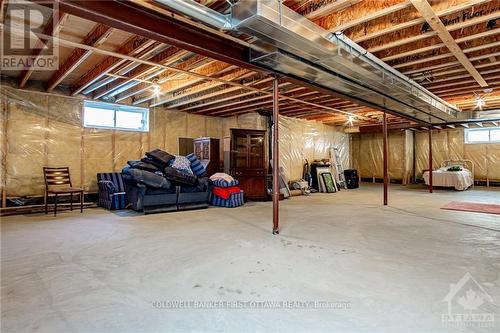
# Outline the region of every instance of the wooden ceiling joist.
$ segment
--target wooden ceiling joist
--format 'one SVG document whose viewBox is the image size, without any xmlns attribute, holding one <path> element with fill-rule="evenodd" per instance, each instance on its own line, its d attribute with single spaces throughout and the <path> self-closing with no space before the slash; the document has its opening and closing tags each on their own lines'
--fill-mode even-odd
<svg viewBox="0 0 500 333">
<path fill-rule="evenodd" d="M 190 71 L 197 69 L 203 66 L 207 66 L 216 62 L 215 60 L 197 55 L 195 55 L 187 60 L 180 63 L 175 67 Z M 168 81 L 179 80 L 180 82 L 184 78 L 183 74 L 169 70 L 165 69 L 164 71 L 161 69 L 147 76 L 147 78 L 151 79 L 156 76 L 158 76 L 156 84 L 160 85 Z M 151 90 L 151 85 L 140 84 L 135 86 L 131 87 L 115 96 L 116 101 L 121 101 L 125 99 L 130 98 L 136 99 L 135 96 L 143 94 L 147 91 Z"/>
<path fill-rule="evenodd" d="M 53 16 L 49 20 L 43 29 L 42 33 L 46 35 L 54 35 L 58 33 L 62 28 L 64 24 L 68 17 L 68 14 L 58 11 L 60 12 L 54 12 Z M 31 53 L 31 57 L 35 59 L 32 63 L 36 63 L 36 60 L 41 54 L 44 49 L 43 46 L 44 43 L 51 43 L 52 41 L 42 38 L 40 38 L 37 42 Z M 23 70 L 20 75 L 18 80 L 19 84 L 19 88 L 23 89 L 34 71 L 33 65 L 28 67 L 28 68 Z"/>
<path fill-rule="evenodd" d="M 432 61 L 444 59 L 454 57 L 456 55 L 452 52 L 450 53 L 445 53 L 429 57 L 423 58 L 409 62 L 404 62 L 400 64 L 396 64 L 391 67 L 395 68 L 400 68 L 412 66 Z M 470 59 L 465 56 L 465 53 L 469 53 L 478 51 L 489 48 L 495 48 L 500 45 L 500 41 L 495 41 L 495 42 L 479 45 L 475 47 L 470 47 L 460 51 L 466 58 L 470 62 L 472 58 Z M 462 61 L 458 60 L 458 63 L 463 65 Z M 465 69 L 468 70 L 467 67 L 464 66 Z M 491 55 L 487 55 L 488 58 Z M 450 64 L 448 61 L 446 64 Z"/>
<path fill-rule="evenodd" d="M 128 73 L 125 75 L 130 78 L 127 80 L 117 80 L 98 89 L 93 93 L 93 98 L 97 99 L 110 93 L 122 87 L 128 83 L 133 79 L 137 78 L 146 77 L 150 72 L 154 72 L 154 74 L 157 74 L 159 70 L 156 68 L 142 64 L 139 65 Z M 187 51 L 181 50 L 176 47 L 168 47 L 167 49 L 152 57 L 149 59 L 152 61 L 164 64 L 169 65 L 177 61 L 188 53 Z M 146 78 L 148 80 L 155 76 L 151 75 Z"/>
<path fill-rule="evenodd" d="M 208 92 L 214 89 L 224 85 L 224 83 L 220 82 L 213 83 L 209 82 L 206 82 L 199 85 L 193 87 L 192 90 L 189 89 L 181 94 L 177 94 L 167 99 L 162 99 L 162 104 L 168 103 L 170 104 L 165 107 L 174 109 L 180 106 L 182 106 L 190 103 L 191 100 L 198 101 L 196 100 L 201 100 L 204 98 L 203 93 Z M 255 73 L 242 69 L 240 69 L 235 72 L 228 74 L 228 76 L 223 78 L 226 80 L 233 81 L 240 81 L 255 75 Z M 153 102 L 152 106 L 157 106 L 161 105 L 159 101 L 158 104 Z M 193 97 L 198 94 L 202 94 L 201 96 Z M 176 103 L 171 103 L 176 101 Z"/>
<path fill-rule="evenodd" d="M 447 46 L 443 43 L 434 44 L 429 46 L 424 47 L 401 53 L 399 53 L 389 56 L 381 58 L 381 60 L 386 61 L 390 61 L 396 59 L 405 57 L 420 53 L 442 48 Z M 472 40 L 477 39 L 488 37 L 493 35 L 500 34 L 500 28 L 498 28 L 475 34 L 471 35 L 460 38 L 456 40 L 456 43 L 461 43 Z M 469 48 L 467 52 L 475 52 L 474 48 Z M 494 45 L 489 47 L 495 47 L 495 43 L 492 44 Z"/>
<path fill-rule="evenodd" d="M 198 109 L 202 108 L 201 112 L 208 110 L 207 106 L 219 103 L 221 103 L 222 100 L 227 101 L 244 97 L 255 94 L 255 92 L 247 92 L 238 94 L 234 94 L 234 92 L 241 91 L 241 88 L 237 87 L 231 87 L 224 89 L 224 88 L 217 91 L 178 103 L 170 106 L 170 107 L 175 108 L 181 111 L 188 111 L 192 113 L 197 113 L 194 109 Z M 274 78 L 266 77 L 264 78 L 259 78 L 254 81 L 243 83 L 245 85 L 256 87 L 266 83 L 266 87 L 259 89 L 270 89 L 267 84 L 269 82 Z M 219 96 L 228 94 L 228 92 L 232 96 L 220 99 L 215 98 Z M 253 98 L 248 97 L 245 99 L 246 101 L 260 98 L 260 96 L 252 97 Z M 224 106 L 229 106 L 238 102 L 232 103 L 225 103 Z M 279 86 L 282 87 L 288 85 L 290 83 L 284 83 Z M 214 101 L 206 102 L 206 101 L 211 99 L 215 97 Z M 198 102 L 203 102 L 199 105 Z M 196 107 L 193 107 L 193 102 Z"/>
<path fill-rule="evenodd" d="M 424 72 L 437 69 L 448 68 L 458 65 L 460 65 L 460 61 L 449 61 L 451 62 L 447 62 L 434 65 L 426 67 L 404 71 L 402 71 L 403 74 L 408 75 Z M 500 52 L 496 52 L 496 53 L 477 56 L 469 58 L 470 61 L 476 61 L 486 59 L 492 56 L 500 56 Z M 478 64 L 477 68 L 481 68 Z"/>
<path fill-rule="evenodd" d="M 335 1 L 327 4 L 303 16 L 313 21 L 316 18 L 323 17 L 339 11 L 351 6 L 352 6 L 362 1 L 360 0 L 337 0 Z"/>
<path fill-rule="evenodd" d="M 388 28 L 382 29 L 366 35 L 355 38 L 354 37 L 354 41 L 359 43 L 368 40 L 379 37 L 405 29 L 425 22 L 425 18 L 418 18 L 399 24 L 393 25 Z M 436 15 L 440 17 L 445 16 L 461 11 L 465 10 L 473 6 L 475 6 L 492 1 L 490 0 L 471 0 L 466 2 L 443 10 L 436 12 Z"/>
<path fill-rule="evenodd" d="M 429 38 L 437 35 L 436 31 L 428 31 L 430 32 L 421 33 L 415 36 L 408 37 L 401 39 L 388 43 L 384 43 L 380 45 L 369 48 L 368 47 L 368 51 L 373 53 L 382 51 L 388 49 L 398 47 L 402 45 L 413 43 L 420 40 Z M 476 18 L 453 24 L 446 26 L 446 28 L 449 32 L 465 28 L 471 26 L 479 24 L 486 21 L 493 20 L 500 17 L 500 12 L 494 12 L 494 13 L 482 16 Z M 483 33 L 485 35 L 476 34 L 477 38 L 488 36 L 493 34 L 499 29 L 493 29 L 487 31 Z M 464 42 L 470 40 L 468 36 L 455 40 L 458 42 L 456 43 Z M 475 35 L 470 36 L 471 37 Z"/>
<path fill-rule="evenodd" d="M 178 110 L 191 112 L 196 113 L 201 109 L 205 110 L 209 106 L 214 106 L 212 105 L 234 100 L 256 94 L 254 91 L 241 92 L 241 88 L 237 87 L 229 87 L 231 88 L 224 89 L 219 92 L 210 95 L 205 98 L 202 103 L 196 103 L 192 105 L 187 105 L 178 109 Z M 245 83 L 245 85 L 257 86 L 262 84 L 266 84 L 274 79 L 272 77 L 268 77 L 254 82 Z M 210 100 L 215 97 L 221 96 L 222 95 L 227 97 L 217 98 Z M 231 103 L 227 104 L 227 103 L 223 105 L 230 105 Z M 233 93 L 240 91 L 240 93 Z"/>
<path fill-rule="evenodd" d="M 483 88 L 489 85 L 473 65 L 446 28 L 440 19 L 433 10 L 427 0 L 410 0 L 414 6 L 420 13 L 431 27 L 435 31 L 446 46 L 450 51 L 471 75 Z"/>
<path fill-rule="evenodd" d="M 71 87 L 71 95 L 75 95 L 81 92 L 90 85 L 102 78 L 107 73 L 127 62 L 127 59 L 109 56 L 89 71 Z M 134 36 L 122 45 L 116 52 L 122 54 L 132 56 L 140 52 L 147 47 L 153 44 L 155 42 L 139 36 Z"/>
<path fill-rule="evenodd" d="M 381 10 L 376 10 L 374 13 L 366 14 L 358 18 L 353 20 L 349 20 L 349 21 L 343 24 L 328 29 L 329 32 L 341 32 L 348 29 L 366 22 L 377 19 L 390 14 L 407 8 L 411 6 L 411 2 L 406 0 L 401 3 L 391 6 Z"/>
<path fill-rule="evenodd" d="M 180 91 L 207 81 L 207 79 L 202 77 L 191 77 L 183 75 L 174 75 L 168 78 L 179 81 L 174 85 L 171 79 L 163 81 L 160 85 L 160 96 L 155 96 L 151 91 L 144 96 L 135 97 L 133 103 L 135 105 L 141 104 L 155 99 L 158 99 L 149 105 L 153 107 L 168 102 L 173 96 L 175 91 Z M 214 60 L 208 63 L 203 66 L 196 68 L 191 72 L 201 74 L 204 76 L 216 78 L 217 75 L 226 74 L 229 72 L 234 72 L 238 67 L 226 64 L 226 67 L 215 69 L 215 70 L 209 67 L 218 62 Z M 221 81 L 216 81 L 217 84 L 221 84 Z"/>
<path fill-rule="evenodd" d="M 47 85 L 47 91 L 50 92 L 59 84 L 75 69 L 87 59 L 92 54 L 92 50 L 87 50 L 76 48 L 72 53 L 53 75 L 50 78 Z M 92 30 L 84 39 L 82 42 L 83 44 L 98 47 L 109 38 L 113 30 L 112 28 L 102 24 L 97 24 Z"/>
</svg>

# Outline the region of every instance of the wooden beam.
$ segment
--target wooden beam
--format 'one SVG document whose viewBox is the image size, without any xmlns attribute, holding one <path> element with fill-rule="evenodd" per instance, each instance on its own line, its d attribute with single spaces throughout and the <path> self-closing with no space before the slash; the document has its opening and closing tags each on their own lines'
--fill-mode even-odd
<svg viewBox="0 0 500 333">
<path fill-rule="evenodd" d="M 66 20 L 67 20 L 68 14 L 59 11 L 54 13 L 52 17 L 47 23 L 44 28 L 42 33 L 46 35 L 54 35 L 58 33 L 62 28 Z M 24 88 L 30 77 L 34 71 L 33 67 L 29 65 L 29 68 L 22 70 L 18 80 L 19 82 L 19 88 Z M 32 49 L 31 56 L 35 58 L 35 61 L 32 62 L 36 64 L 36 59 L 40 56 L 43 50 L 43 43 L 49 42 L 47 39 L 41 38 L 37 42 L 35 48 Z"/>
<path fill-rule="evenodd" d="M 158 69 L 144 64 L 141 64 L 135 68 L 125 75 L 129 79 L 121 80 L 116 80 L 104 86 L 97 89 L 93 92 L 93 98 L 98 99 L 113 91 L 119 89 L 134 79 L 140 78 L 149 74 L 147 80 L 157 75 L 152 75 L 158 72 Z M 188 51 L 181 50 L 176 47 L 170 47 L 165 50 L 154 56 L 149 60 L 167 65 L 173 64 L 173 63 L 189 53 Z M 154 72 L 151 75 L 152 70 Z"/>
<path fill-rule="evenodd" d="M 87 87 L 101 78 L 107 73 L 127 62 L 128 59 L 109 56 L 102 61 L 88 72 L 71 87 L 71 95 L 75 95 L 79 93 Z M 116 52 L 125 55 L 132 56 L 142 51 L 153 44 L 155 42 L 146 38 L 138 36 L 134 36 L 124 43 Z"/>
<path fill-rule="evenodd" d="M 399 68 L 412 66 L 423 63 L 429 63 L 427 62 L 443 59 L 450 58 L 454 56 L 453 52 L 449 53 L 445 53 L 429 57 L 422 58 L 413 61 L 396 64 L 391 67 L 395 68 Z M 467 48 L 460 51 L 463 53 L 469 53 L 489 48 L 493 48 L 500 45 L 500 41 L 496 41 L 491 43 L 479 45 L 479 46 Z M 470 62 L 473 58 L 469 59 L 466 59 Z M 463 64 L 459 61 L 458 62 L 459 64 Z M 465 66 L 463 67 L 467 70 Z"/>
<path fill-rule="evenodd" d="M 375 38 L 388 34 L 400 31 L 407 28 L 426 22 L 424 18 L 418 18 L 399 24 L 391 25 L 387 28 L 379 30 L 369 34 L 352 39 L 358 43 Z M 465 10 L 473 6 L 475 6 L 492 1 L 490 0 L 473 0 L 436 12 L 436 15 L 440 17 L 449 15 L 459 11 Z"/>
<path fill-rule="evenodd" d="M 75 69 L 89 57 L 93 53 L 91 50 L 87 50 L 76 48 L 73 52 L 52 76 L 47 83 L 47 91 L 50 92 L 61 82 Z M 113 29 L 103 24 L 97 24 L 92 30 L 84 39 L 82 43 L 86 45 L 97 47 L 101 45 L 112 33 Z"/>
<path fill-rule="evenodd" d="M 485 88 L 488 84 L 467 57 L 453 38 L 442 22 L 433 10 L 427 0 L 410 0 L 416 9 L 417 9 L 427 22 L 438 35 L 443 42 L 450 51 L 480 85 Z"/>
<path fill-rule="evenodd" d="M 366 14 L 357 19 L 351 20 L 343 24 L 327 29 L 330 32 L 334 32 L 343 31 L 363 23 L 382 17 L 388 15 L 397 11 L 402 10 L 411 6 L 411 2 L 405 0 L 403 2 L 369 14 Z"/>
<path fill-rule="evenodd" d="M 390 43 L 386 43 L 372 47 L 368 48 L 369 52 L 373 53 L 392 48 L 398 47 L 402 45 L 416 42 L 416 41 L 432 37 L 438 34 L 434 31 L 428 31 L 430 32 L 421 33 L 417 35 L 401 39 Z M 455 30 L 462 29 L 469 26 L 476 25 L 489 20 L 494 19 L 500 16 L 500 12 L 496 12 L 491 14 L 482 16 L 469 20 L 446 26 L 446 29 L 451 32 Z M 484 37 L 498 33 L 498 29 L 492 29 L 485 32 L 474 35 L 463 37 L 456 40 L 458 44 L 459 43 L 467 41 L 471 39 Z M 444 44 L 435 44 L 440 45 L 444 46 Z"/>
<path fill-rule="evenodd" d="M 183 62 L 176 67 L 188 70 L 198 69 L 203 66 L 205 66 L 211 63 L 215 63 L 215 60 L 205 57 L 197 55 Z M 181 78 L 185 78 L 185 75 L 178 72 L 174 72 L 170 70 L 166 70 L 164 71 L 160 70 L 147 76 L 149 78 L 160 75 L 157 82 L 156 82 L 159 86 L 167 81 L 180 80 L 178 81 L 184 80 Z M 151 85 L 139 84 L 139 85 L 133 86 L 124 91 L 119 93 L 116 97 L 116 101 L 121 101 L 127 98 L 136 98 L 133 96 L 139 95 L 151 89 Z"/>
<path fill-rule="evenodd" d="M 420 68 L 412 70 L 402 71 L 401 72 L 406 75 L 414 74 L 415 73 L 419 73 L 431 70 L 450 67 L 457 65 L 461 65 L 459 61 L 454 61 L 452 62 L 448 62 L 442 63 L 435 65 Z M 476 61 L 486 59 L 490 57 L 491 56 L 499 56 L 500 52 L 495 52 L 497 53 L 477 56 L 469 59 L 471 61 Z M 475 67 L 480 67 L 480 65 L 479 65 Z M 488 66 L 490 65 L 489 63 Z"/>
<path fill-rule="evenodd" d="M 360 0 L 337 0 L 335 1 L 327 4 L 323 6 L 318 9 L 311 12 L 303 16 L 311 20 L 313 20 L 319 17 L 323 17 L 339 11 L 351 6 L 352 6 L 362 1 Z"/>
<path fill-rule="evenodd" d="M 183 75 L 184 81 L 173 86 L 167 81 L 168 76 L 165 77 L 165 81 L 160 83 L 161 95 L 150 106 L 157 106 L 171 101 L 174 97 L 174 92 L 182 90 L 200 83 L 206 82 L 208 79 L 199 76 L 189 77 L 189 75 Z M 238 67 L 216 61 L 212 61 L 203 66 L 197 68 L 190 72 L 203 76 L 217 78 L 213 83 L 219 85 L 227 83 L 224 79 L 218 79 L 217 75 L 224 75 L 226 76 L 238 69 Z M 149 95 L 133 101 L 133 104 L 136 105 L 154 99 L 155 95 Z M 216 64 L 223 64 L 221 68 L 215 69 L 211 67 Z M 247 70 L 239 69 L 242 71 L 249 71 Z"/>
<path fill-rule="evenodd" d="M 409 56 L 416 54 L 421 53 L 445 47 L 447 46 L 443 43 L 439 43 L 412 50 L 402 53 L 395 54 L 387 57 L 379 58 L 383 61 L 388 61 Z M 461 43 L 472 40 L 477 39 L 483 38 L 500 33 L 500 28 L 494 29 L 460 38 L 456 40 L 456 43 Z M 473 52 L 476 50 L 473 48 L 469 48 L 466 52 Z M 493 45 L 489 47 L 495 47 L 496 43 L 492 43 Z"/>
<path fill-rule="evenodd" d="M 242 90 L 238 87 L 231 87 L 226 89 L 221 90 L 220 93 L 215 93 L 205 98 L 210 99 L 222 95 L 230 94 L 225 97 L 219 98 L 209 101 L 205 101 L 199 104 L 195 104 L 190 106 L 189 105 L 183 108 L 180 108 L 180 110 L 185 111 L 196 113 L 201 110 L 195 111 L 202 108 L 205 109 L 211 105 L 225 102 L 252 95 L 257 93 L 250 91 L 235 94 L 232 92 Z M 271 77 L 247 83 L 252 86 L 264 84 L 272 80 L 274 78 Z M 238 103 L 238 101 L 237 101 L 233 103 Z"/>
</svg>

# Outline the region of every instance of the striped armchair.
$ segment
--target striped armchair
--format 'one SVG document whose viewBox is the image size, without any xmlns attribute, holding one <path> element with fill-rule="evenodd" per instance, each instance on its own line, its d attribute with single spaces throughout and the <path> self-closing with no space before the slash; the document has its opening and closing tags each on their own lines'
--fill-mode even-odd
<svg viewBox="0 0 500 333">
<path fill-rule="evenodd" d="M 97 179 L 99 191 L 99 206 L 106 208 L 110 210 L 115 210 L 124 209 L 126 206 L 126 195 L 125 188 L 121 173 L 97 173 Z"/>
</svg>

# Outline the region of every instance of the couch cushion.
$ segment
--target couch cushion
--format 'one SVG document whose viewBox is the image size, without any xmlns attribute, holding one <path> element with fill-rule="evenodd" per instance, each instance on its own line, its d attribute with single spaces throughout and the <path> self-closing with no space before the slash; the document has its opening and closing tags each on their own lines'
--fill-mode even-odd
<svg viewBox="0 0 500 333">
<path fill-rule="evenodd" d="M 186 172 L 176 169 L 172 167 L 166 167 L 165 170 L 165 176 L 168 180 L 182 184 L 191 185 L 191 186 L 196 184 L 197 182 L 197 178 L 194 174 Z"/>
<path fill-rule="evenodd" d="M 190 162 L 190 167 L 192 171 L 196 176 L 201 177 L 205 175 L 206 171 L 205 166 L 199 161 L 194 153 L 190 153 L 192 154 L 188 154 L 186 157 Z"/>
<path fill-rule="evenodd" d="M 161 165 L 161 168 L 167 167 L 169 163 L 173 158 L 174 160 L 175 156 L 170 154 L 169 153 L 159 149 L 156 149 L 150 152 L 146 152 L 146 156 L 152 159 L 157 163 Z"/>
<path fill-rule="evenodd" d="M 130 167 L 147 171 L 152 172 L 160 171 L 157 166 L 153 165 L 153 164 L 141 161 L 131 160 L 132 161 L 128 161 L 127 163 Z"/>
<path fill-rule="evenodd" d="M 157 188 L 169 189 L 172 186 L 169 180 L 162 176 L 145 170 L 136 169 L 129 167 L 125 167 L 122 171 L 123 174 L 128 176 L 138 183 L 141 183 L 147 186 Z"/>
</svg>

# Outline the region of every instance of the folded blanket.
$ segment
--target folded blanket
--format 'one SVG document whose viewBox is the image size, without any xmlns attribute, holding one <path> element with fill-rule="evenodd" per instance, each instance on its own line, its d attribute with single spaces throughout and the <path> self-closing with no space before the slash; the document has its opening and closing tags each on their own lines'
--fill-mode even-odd
<svg viewBox="0 0 500 333">
<path fill-rule="evenodd" d="M 219 187 L 215 187 L 212 189 L 212 193 L 217 196 L 221 198 L 226 200 L 230 197 L 232 193 L 240 193 L 241 190 L 240 187 L 236 186 L 231 186 L 233 187 L 224 187 L 226 188 Z"/>
<path fill-rule="evenodd" d="M 160 171 L 157 166 L 153 165 L 153 164 L 141 161 L 132 160 L 127 162 L 127 164 L 131 167 L 137 169 L 139 169 L 151 172 L 155 172 Z"/>
<path fill-rule="evenodd" d="M 175 182 L 182 184 L 190 185 L 192 186 L 197 184 L 197 178 L 194 174 L 181 171 L 172 167 L 166 167 L 164 172 L 166 179 Z"/>
<path fill-rule="evenodd" d="M 228 182 L 230 182 L 234 181 L 234 178 L 231 176 L 225 173 L 215 173 L 214 175 L 210 176 L 210 180 L 214 181 L 220 179 L 224 180 Z"/>
<path fill-rule="evenodd" d="M 167 167 L 170 161 L 176 157 L 164 151 L 159 149 L 156 149 L 150 152 L 146 152 L 146 156 L 152 159 L 157 163 L 159 163 L 162 167 L 163 168 Z"/>
<path fill-rule="evenodd" d="M 150 187 L 168 189 L 172 186 L 171 182 L 164 177 L 160 175 L 147 171 L 130 167 L 126 167 L 122 169 L 122 174 L 125 180 L 132 180 L 138 183 L 140 183 Z"/>
</svg>

